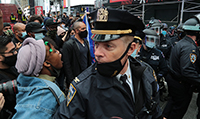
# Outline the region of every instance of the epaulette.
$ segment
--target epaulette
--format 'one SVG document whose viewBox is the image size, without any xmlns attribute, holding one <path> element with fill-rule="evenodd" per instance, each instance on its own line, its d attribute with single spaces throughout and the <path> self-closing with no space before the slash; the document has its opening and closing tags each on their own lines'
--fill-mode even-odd
<svg viewBox="0 0 200 119">
<path fill-rule="evenodd" d="M 79 84 L 81 82 L 82 82 L 88 78 L 90 76 L 96 73 L 97 72 L 96 63 L 93 64 L 89 67 L 86 69 L 80 74 L 76 77 L 75 78 L 73 81 L 75 85 L 76 83 L 76 85 Z"/>
</svg>

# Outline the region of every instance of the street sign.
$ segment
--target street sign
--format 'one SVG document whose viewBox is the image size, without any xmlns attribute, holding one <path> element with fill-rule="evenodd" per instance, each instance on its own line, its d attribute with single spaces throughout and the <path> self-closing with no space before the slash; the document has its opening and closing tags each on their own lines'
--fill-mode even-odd
<svg viewBox="0 0 200 119">
<path fill-rule="evenodd" d="M 35 14 L 37 15 L 41 15 L 42 14 L 43 16 L 43 7 L 41 6 L 35 6 Z"/>
</svg>

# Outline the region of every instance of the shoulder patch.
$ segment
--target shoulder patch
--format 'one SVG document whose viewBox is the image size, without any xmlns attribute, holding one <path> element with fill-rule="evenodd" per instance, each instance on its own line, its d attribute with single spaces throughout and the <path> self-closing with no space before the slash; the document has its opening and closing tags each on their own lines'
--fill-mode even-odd
<svg viewBox="0 0 200 119">
<path fill-rule="evenodd" d="M 69 89 L 67 97 L 67 106 L 68 106 L 74 97 L 77 91 L 75 87 L 74 87 L 72 83 L 71 82 Z"/>
<path fill-rule="evenodd" d="M 197 59 L 197 55 L 193 53 L 191 53 L 190 56 L 190 61 L 194 64 L 195 63 Z"/>
</svg>

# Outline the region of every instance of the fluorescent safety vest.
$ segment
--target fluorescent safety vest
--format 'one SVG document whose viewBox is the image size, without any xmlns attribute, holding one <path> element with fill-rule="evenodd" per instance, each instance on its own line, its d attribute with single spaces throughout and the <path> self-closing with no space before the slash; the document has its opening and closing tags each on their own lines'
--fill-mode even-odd
<svg viewBox="0 0 200 119">
<path fill-rule="evenodd" d="M 11 20 L 15 20 L 16 19 L 14 15 L 14 17 L 11 16 Z"/>
<path fill-rule="evenodd" d="M 22 14 L 22 11 L 20 10 L 18 10 L 18 14 Z"/>
</svg>

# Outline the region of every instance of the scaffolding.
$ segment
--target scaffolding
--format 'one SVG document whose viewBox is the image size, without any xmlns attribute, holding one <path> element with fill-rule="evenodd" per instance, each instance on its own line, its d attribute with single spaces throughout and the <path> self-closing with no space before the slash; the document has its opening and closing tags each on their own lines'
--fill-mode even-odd
<svg viewBox="0 0 200 119">
<path fill-rule="evenodd" d="M 149 10 L 148 6 L 152 6 L 167 5 L 177 4 L 177 15 L 175 17 L 168 21 L 161 21 L 163 22 L 174 23 L 178 24 L 179 23 L 183 23 L 184 13 L 200 13 L 200 2 L 190 1 L 184 0 L 180 1 L 176 0 L 178 1 L 162 2 L 146 3 L 142 2 L 144 3 L 133 4 L 125 5 L 115 6 L 107 4 L 107 5 L 105 4 L 106 7 L 110 7 L 113 8 L 126 10 L 130 12 L 131 13 L 132 13 L 137 16 L 141 16 L 141 17 L 143 21 L 143 22 L 147 22 L 150 20 L 145 19 L 145 13 Z"/>
</svg>

